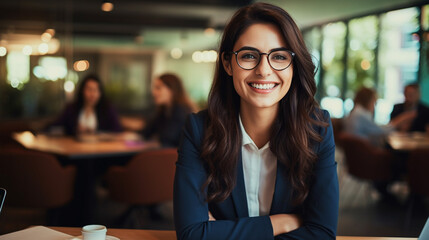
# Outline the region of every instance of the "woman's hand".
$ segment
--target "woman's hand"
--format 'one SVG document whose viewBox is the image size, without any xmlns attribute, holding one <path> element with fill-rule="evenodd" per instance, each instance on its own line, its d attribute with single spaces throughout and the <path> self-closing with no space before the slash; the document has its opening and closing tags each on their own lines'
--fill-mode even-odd
<svg viewBox="0 0 429 240">
<path fill-rule="evenodd" d="M 271 215 L 270 218 L 272 224 L 274 237 L 275 236 L 295 230 L 299 228 L 302 224 L 302 220 L 298 215 L 294 214 L 278 214 L 274 215 Z"/>
<path fill-rule="evenodd" d="M 213 216 L 210 211 L 208 212 L 209 216 L 209 221 L 216 221 L 216 220 Z"/>
</svg>

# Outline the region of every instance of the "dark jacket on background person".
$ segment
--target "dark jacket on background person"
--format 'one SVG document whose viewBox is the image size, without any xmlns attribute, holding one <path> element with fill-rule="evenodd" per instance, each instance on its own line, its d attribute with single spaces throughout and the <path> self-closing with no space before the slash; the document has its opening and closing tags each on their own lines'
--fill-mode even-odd
<svg viewBox="0 0 429 240">
<path fill-rule="evenodd" d="M 164 112 L 158 113 L 153 119 L 149 121 L 147 125 L 143 130 L 143 136 L 147 139 L 155 138 L 160 142 L 163 147 L 178 147 L 179 143 L 180 135 L 182 129 L 185 123 L 187 116 L 192 112 L 190 108 L 186 106 L 182 105 L 174 105 L 172 108 L 170 113 L 168 114 Z"/>
<path fill-rule="evenodd" d="M 425 127 L 429 122 L 429 108 L 419 102 L 416 111 L 417 109 L 417 115 L 416 117 L 413 121 L 408 131 L 419 131 L 423 132 L 425 131 Z M 396 104 L 393 109 L 391 113 L 391 119 L 392 119 L 404 112 L 405 112 L 405 105 L 406 104 L 402 103 L 400 104 Z"/>
<path fill-rule="evenodd" d="M 110 105 L 106 104 L 104 107 L 100 107 L 96 112 L 97 122 L 97 132 L 119 132 L 123 130 L 121 125 L 119 119 L 118 115 L 114 108 Z M 77 106 L 77 104 L 73 103 L 66 106 L 66 107 L 62 113 L 53 123 L 49 125 L 48 129 L 57 126 L 62 126 L 65 134 L 70 135 L 76 135 L 77 131 L 79 115 L 81 111 Z"/>
</svg>

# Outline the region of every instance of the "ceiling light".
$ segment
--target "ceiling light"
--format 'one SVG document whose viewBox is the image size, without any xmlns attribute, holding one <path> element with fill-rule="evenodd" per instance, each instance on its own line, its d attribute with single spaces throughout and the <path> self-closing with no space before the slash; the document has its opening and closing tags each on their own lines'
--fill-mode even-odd
<svg viewBox="0 0 429 240">
<path fill-rule="evenodd" d="M 204 30 L 204 34 L 207 36 L 213 36 L 215 33 L 215 29 L 213 28 L 209 28 L 211 27 L 207 28 Z"/>
<path fill-rule="evenodd" d="M 114 7 L 113 2 L 108 0 L 104 0 L 102 3 L 101 7 L 102 11 L 108 12 L 112 11 Z"/>
<path fill-rule="evenodd" d="M 173 48 L 170 53 L 171 57 L 174 59 L 180 59 L 182 57 L 183 53 L 181 49 L 179 48 Z"/>
<path fill-rule="evenodd" d="M 25 45 L 22 50 L 23 54 L 27 55 L 31 55 L 32 53 L 32 47 L 29 45 Z"/>
<path fill-rule="evenodd" d="M 48 29 L 47 28 L 45 32 L 49 34 L 53 37 L 55 34 L 55 30 L 51 28 Z"/>
<path fill-rule="evenodd" d="M 66 81 L 64 84 L 64 90 L 69 93 L 73 92 L 75 88 L 75 86 L 74 82 L 70 81 Z"/>
<path fill-rule="evenodd" d="M 79 72 L 84 71 L 86 71 L 89 67 L 90 64 L 89 63 L 87 60 L 79 60 L 74 63 L 74 70 Z"/>
<path fill-rule="evenodd" d="M 44 42 L 49 42 L 51 40 L 52 36 L 50 33 L 44 32 L 41 36 L 41 40 Z"/>
<path fill-rule="evenodd" d="M 49 49 L 49 45 L 46 43 L 42 43 L 38 46 L 38 50 L 40 54 L 44 54 L 48 53 Z"/>
<path fill-rule="evenodd" d="M 2 57 L 6 55 L 7 53 L 7 49 L 4 47 L 0 47 L 0 57 Z"/>
</svg>

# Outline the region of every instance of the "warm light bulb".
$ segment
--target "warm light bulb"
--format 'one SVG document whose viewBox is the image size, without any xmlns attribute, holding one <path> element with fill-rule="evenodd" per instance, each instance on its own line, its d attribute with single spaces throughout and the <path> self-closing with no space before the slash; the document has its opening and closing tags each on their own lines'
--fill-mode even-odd
<svg viewBox="0 0 429 240">
<path fill-rule="evenodd" d="M 103 2 L 101 8 L 103 11 L 108 12 L 112 11 L 114 7 L 113 3 L 111 2 Z"/>
<path fill-rule="evenodd" d="M 204 30 L 204 34 L 207 36 L 213 36 L 215 33 L 215 29 L 213 28 L 207 28 Z"/>
<path fill-rule="evenodd" d="M 371 66 L 370 62 L 367 60 L 365 59 L 361 61 L 361 68 L 364 70 L 369 70 Z"/>
<path fill-rule="evenodd" d="M 50 33 L 46 32 L 44 32 L 41 36 L 41 40 L 44 42 L 49 42 L 51 40 L 52 36 Z"/>
<path fill-rule="evenodd" d="M 86 60 L 78 60 L 80 61 L 76 61 L 73 66 L 75 71 L 81 72 L 82 71 L 86 71 L 89 67 L 89 62 Z"/>
<path fill-rule="evenodd" d="M 51 28 L 50 29 L 46 29 L 46 31 L 45 32 L 49 34 L 53 37 L 55 34 L 55 30 Z"/>
</svg>

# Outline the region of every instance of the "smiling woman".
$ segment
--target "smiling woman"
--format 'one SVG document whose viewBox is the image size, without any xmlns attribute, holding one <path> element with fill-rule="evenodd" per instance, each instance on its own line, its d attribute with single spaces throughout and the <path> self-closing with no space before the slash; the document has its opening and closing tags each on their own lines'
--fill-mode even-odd
<svg viewBox="0 0 429 240">
<path fill-rule="evenodd" d="M 320 109 L 314 98 L 316 90 L 314 78 L 314 65 L 298 28 L 287 12 L 280 8 L 269 4 L 257 3 L 240 9 L 226 26 L 221 43 L 214 81 L 209 96 L 208 109 L 190 117 L 185 127 L 181 140 L 175 178 L 174 203 L 175 224 L 178 239 L 274 239 L 335 239 L 338 214 L 338 184 L 334 155 L 335 147 L 328 113 Z"/>
</svg>

